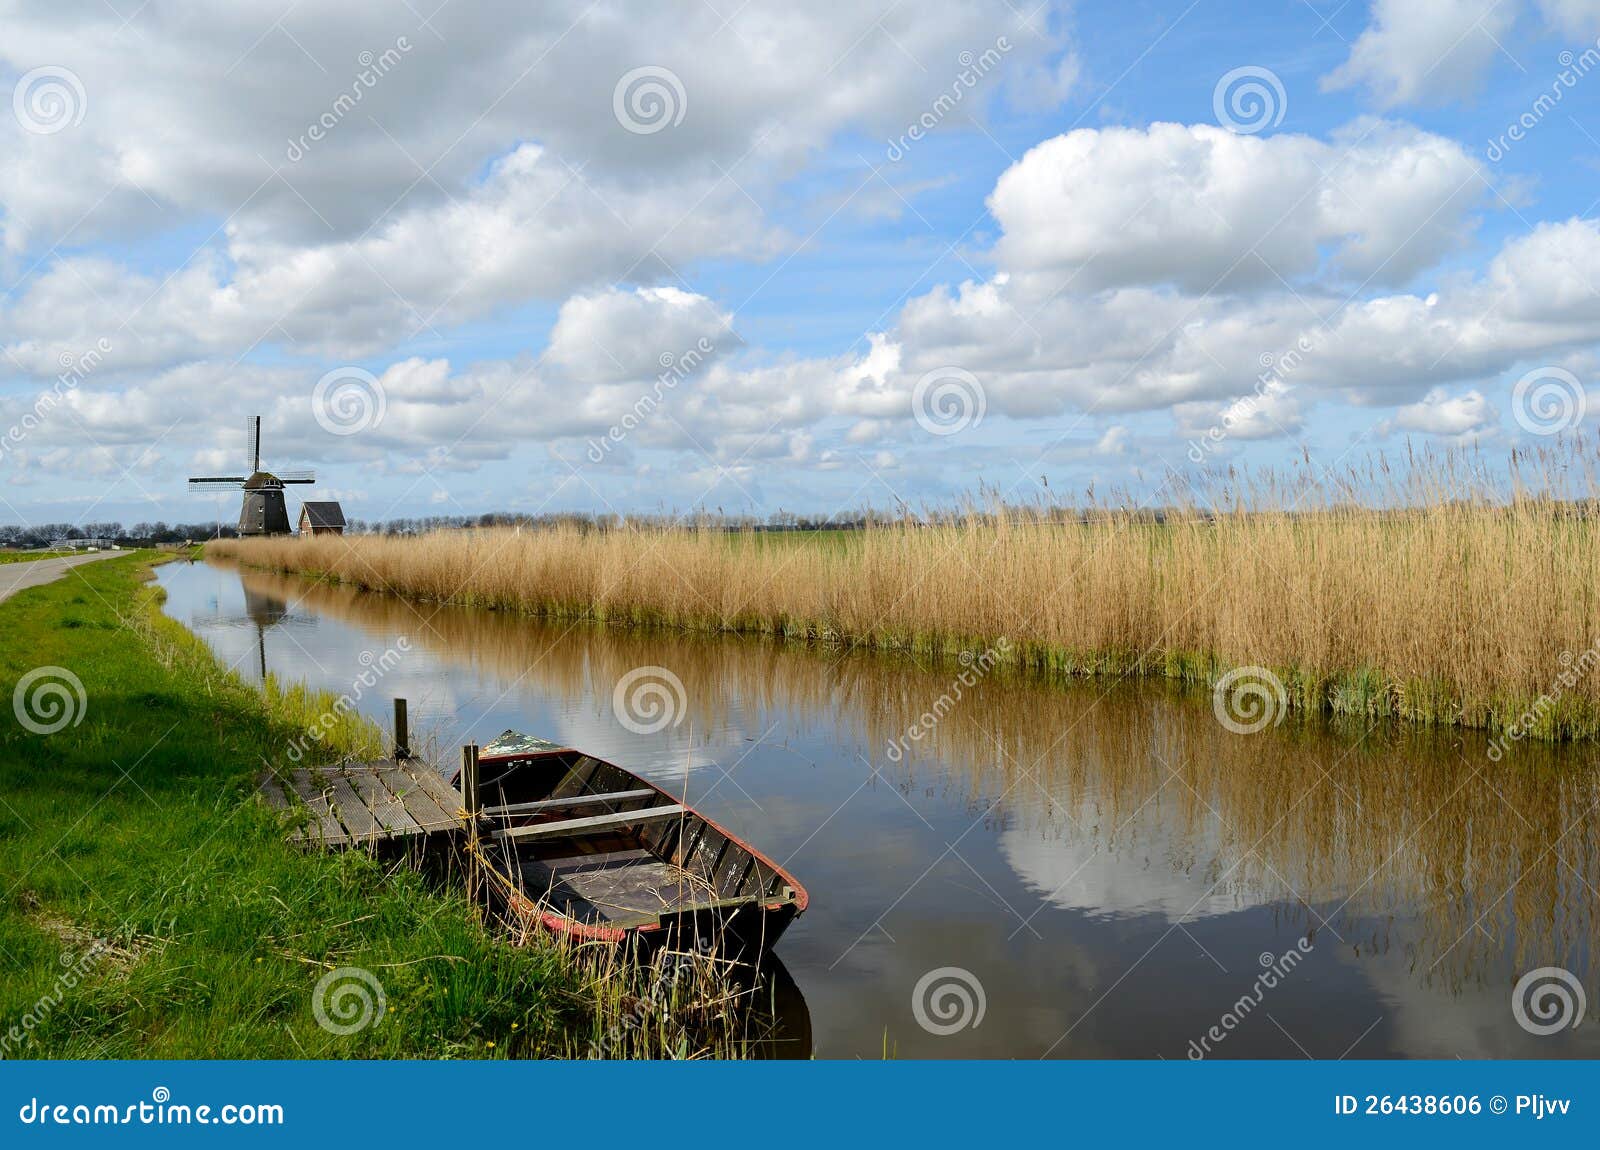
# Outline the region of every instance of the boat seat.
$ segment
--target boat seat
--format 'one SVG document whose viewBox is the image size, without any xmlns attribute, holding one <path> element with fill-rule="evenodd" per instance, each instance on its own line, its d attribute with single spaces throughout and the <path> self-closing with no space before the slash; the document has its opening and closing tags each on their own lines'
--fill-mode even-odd
<svg viewBox="0 0 1600 1150">
<path fill-rule="evenodd" d="M 633 928 L 655 925 L 665 916 L 716 905 L 716 892 L 702 879 L 641 851 L 577 856 L 526 862 L 517 869 L 519 887 L 523 894 L 581 922 Z"/>
<path fill-rule="evenodd" d="M 617 802 L 657 796 L 659 792 L 649 788 L 613 792 L 588 794 L 536 801 L 483 807 L 481 811 L 483 815 L 491 817 L 562 809 L 598 803 Z"/>
<path fill-rule="evenodd" d="M 641 825 L 680 817 L 686 813 L 686 808 L 679 803 L 657 807 L 542 823 L 494 831 L 492 836 L 503 841 L 567 836 L 618 827 Z"/>
</svg>

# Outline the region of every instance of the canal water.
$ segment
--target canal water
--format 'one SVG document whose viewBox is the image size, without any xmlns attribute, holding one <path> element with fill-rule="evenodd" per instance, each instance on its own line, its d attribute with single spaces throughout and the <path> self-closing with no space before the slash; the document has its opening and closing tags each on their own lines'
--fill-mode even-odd
<svg viewBox="0 0 1600 1150">
<path fill-rule="evenodd" d="M 631 632 L 425 604 L 224 566 L 171 564 L 158 569 L 167 609 L 248 679 L 267 673 L 360 698 L 359 708 L 386 725 L 393 696 L 409 699 L 415 743 L 453 765 L 459 743 L 518 728 L 624 764 L 687 799 L 785 864 L 810 891 L 811 907 L 786 934 L 777 953 L 803 1000 L 816 1057 L 1382 1058 L 1599 1057 L 1600 767 L 1592 750 L 1514 745 L 1495 763 L 1483 735 L 1298 717 L 1243 735 L 1219 722 L 1210 695 L 1161 682 L 1046 683 L 971 665 L 731 638 Z"/>
</svg>

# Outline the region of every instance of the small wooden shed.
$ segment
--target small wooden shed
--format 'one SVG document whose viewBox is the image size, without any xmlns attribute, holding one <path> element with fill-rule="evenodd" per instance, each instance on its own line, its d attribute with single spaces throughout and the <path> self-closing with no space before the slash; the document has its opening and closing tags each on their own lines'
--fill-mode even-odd
<svg viewBox="0 0 1600 1150">
<path fill-rule="evenodd" d="M 302 535 L 342 535 L 345 529 L 346 521 L 339 503 L 330 501 L 317 502 L 307 501 L 302 504 L 302 510 L 299 522 L 299 530 Z"/>
</svg>

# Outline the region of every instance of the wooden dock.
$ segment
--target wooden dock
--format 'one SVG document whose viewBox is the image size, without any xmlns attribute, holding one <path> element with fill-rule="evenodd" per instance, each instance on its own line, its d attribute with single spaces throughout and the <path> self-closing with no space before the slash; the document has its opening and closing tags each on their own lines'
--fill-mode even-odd
<svg viewBox="0 0 1600 1150">
<path fill-rule="evenodd" d="M 261 781 L 260 793 L 271 807 L 300 817 L 288 841 L 313 848 L 368 847 L 388 842 L 419 843 L 431 835 L 448 835 L 465 827 L 462 796 L 425 762 L 409 758 L 268 773 Z"/>
</svg>

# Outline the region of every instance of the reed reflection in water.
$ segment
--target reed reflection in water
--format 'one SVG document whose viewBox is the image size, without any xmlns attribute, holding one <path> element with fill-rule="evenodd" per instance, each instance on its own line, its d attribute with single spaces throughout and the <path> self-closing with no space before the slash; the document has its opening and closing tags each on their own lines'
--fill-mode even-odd
<svg viewBox="0 0 1600 1150">
<path fill-rule="evenodd" d="M 1293 718 L 1252 736 L 1218 724 L 1207 696 L 1164 683 L 1045 683 L 994 672 L 969 678 L 934 723 L 923 718 L 958 680 L 962 666 L 749 640 L 542 623 L 504 614 L 421 604 L 271 574 L 210 572 L 201 578 L 239 578 L 252 598 L 281 600 L 292 617 L 324 620 L 346 655 L 408 635 L 420 661 L 389 694 L 413 693 L 413 714 L 433 715 L 438 748 L 520 724 L 688 787 L 691 799 L 789 862 L 812 891 L 813 906 L 780 948 L 809 1002 L 821 1055 L 1177 1057 L 1252 985 L 1261 961 L 1304 942 L 1311 956 L 1215 1052 L 1227 1056 L 1600 1055 L 1593 962 L 1600 909 L 1600 771 L 1587 747 L 1520 746 L 1496 764 L 1479 735 Z M 1590 988 L 1588 1017 L 1575 1029 L 1538 1039 L 1515 1024 L 1510 988 L 1526 969 L 1564 966 Z M 948 967 L 971 973 L 984 998 L 982 1023 L 945 1035 L 920 1026 L 911 996 L 926 973 Z M 646 736 L 624 728 L 613 709 L 615 687 L 639 667 L 666 668 L 682 685 L 680 721 Z M 339 690 L 338 657 L 301 631 L 269 669 Z M 368 708 L 382 718 L 388 693 Z"/>
</svg>

